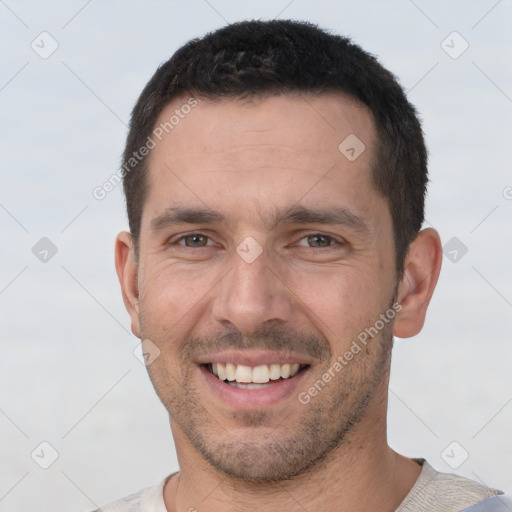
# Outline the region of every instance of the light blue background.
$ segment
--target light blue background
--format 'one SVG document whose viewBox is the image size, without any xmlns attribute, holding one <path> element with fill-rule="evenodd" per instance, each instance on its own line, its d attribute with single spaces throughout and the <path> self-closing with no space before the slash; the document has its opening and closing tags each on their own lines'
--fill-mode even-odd
<svg viewBox="0 0 512 512">
<path fill-rule="evenodd" d="M 1 148 L 0 224 L 1 228 L 0 303 L 2 356 L 0 362 L 0 510 L 83 511 L 157 482 L 178 467 L 167 418 L 150 384 L 144 367 L 132 354 L 138 340 L 131 335 L 114 270 L 113 247 L 115 234 L 127 226 L 120 186 L 99 202 L 91 193 L 118 169 L 130 111 L 142 88 L 158 66 L 186 41 L 230 22 L 251 18 L 300 18 L 352 37 L 398 76 L 421 115 L 430 152 L 431 182 L 427 208 L 428 224 L 438 229 L 444 242 L 456 236 L 468 247 L 468 253 L 455 264 L 446 258 L 424 331 L 413 340 L 397 340 L 393 359 L 389 415 L 390 445 L 408 456 L 425 457 L 439 470 L 452 471 L 441 455 L 450 442 L 457 442 L 452 458 L 470 455 L 456 472 L 495 487 L 511 490 L 512 422 L 512 278 L 511 215 L 512 177 L 510 159 L 512 124 L 511 41 L 512 1 L 419 1 L 229 1 L 225 0 L 45 2 L 4 0 L 0 2 L 0 33 L 2 64 L 0 72 Z M 41 469 L 29 455 L 43 440 L 51 444 L 60 456 L 48 470 Z M 42 31 L 48 31 L 60 46 L 48 59 L 39 58 L 30 44 Z M 440 45 L 455 30 L 470 46 L 458 59 L 451 58 Z M 41 263 L 30 250 L 45 235 L 58 247 L 58 252 L 48 263 Z"/>
</svg>

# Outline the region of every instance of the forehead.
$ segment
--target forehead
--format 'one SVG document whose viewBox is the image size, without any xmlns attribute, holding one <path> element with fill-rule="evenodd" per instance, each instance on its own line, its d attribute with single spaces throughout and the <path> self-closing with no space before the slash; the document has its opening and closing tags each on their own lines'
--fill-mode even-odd
<svg viewBox="0 0 512 512">
<path fill-rule="evenodd" d="M 156 153 L 164 147 L 167 152 L 178 152 L 187 148 L 196 149 L 198 145 L 207 140 L 208 144 L 203 146 L 204 151 L 233 150 L 246 143 L 269 142 L 278 134 L 281 145 L 288 143 L 297 150 L 320 152 L 336 150 L 340 142 L 350 134 L 355 134 L 371 143 L 375 135 L 373 117 L 369 109 L 362 103 L 343 93 L 332 92 L 315 95 L 294 93 L 242 99 L 220 99 L 212 101 L 183 96 L 175 99 L 162 110 L 155 124 L 155 128 L 161 130 L 161 137 L 164 144 L 159 144 Z M 195 135 L 190 139 L 191 131 Z"/>
<path fill-rule="evenodd" d="M 371 184 L 371 168 L 374 158 L 376 134 L 372 115 L 364 105 L 341 93 L 325 93 L 316 96 L 310 95 L 289 94 L 244 100 L 192 101 L 186 96 L 177 98 L 163 109 L 155 125 L 160 138 L 155 139 L 156 145 L 149 156 L 148 192 L 143 217 L 154 214 L 177 203 L 191 203 L 212 208 L 227 207 L 237 199 L 244 199 L 236 205 L 241 216 L 252 208 L 261 214 L 266 206 L 320 201 L 337 192 L 344 201 L 360 202 L 363 210 L 370 190 L 376 194 Z"/>
</svg>

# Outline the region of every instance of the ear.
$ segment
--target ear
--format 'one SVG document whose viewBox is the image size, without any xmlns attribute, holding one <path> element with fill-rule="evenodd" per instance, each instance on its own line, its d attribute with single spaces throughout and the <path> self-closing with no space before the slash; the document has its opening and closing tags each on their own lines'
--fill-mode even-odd
<svg viewBox="0 0 512 512">
<path fill-rule="evenodd" d="M 138 268 L 135 257 L 135 250 L 131 234 L 127 232 L 122 232 L 116 237 L 115 250 L 115 264 L 118 277 L 121 287 L 124 304 L 131 318 L 131 329 L 134 335 L 140 338 L 139 305 L 138 272 Z"/>
<path fill-rule="evenodd" d="M 423 327 L 428 306 L 438 280 L 442 261 L 442 248 L 440 238 L 437 232 L 430 227 L 419 232 L 416 238 L 410 245 L 406 258 L 403 276 L 399 284 L 397 301 L 403 308 L 396 314 L 393 330 L 393 334 L 398 337 L 405 338 L 413 336 L 419 333 Z"/>
</svg>

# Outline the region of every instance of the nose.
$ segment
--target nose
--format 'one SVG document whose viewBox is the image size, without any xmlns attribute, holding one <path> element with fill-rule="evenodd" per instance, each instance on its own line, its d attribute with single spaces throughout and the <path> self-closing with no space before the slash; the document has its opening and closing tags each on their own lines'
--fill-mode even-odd
<svg viewBox="0 0 512 512">
<path fill-rule="evenodd" d="M 230 262 L 231 269 L 218 286 L 212 310 L 213 319 L 225 327 L 235 327 L 243 334 L 250 335 L 258 329 L 273 323 L 285 323 L 291 318 L 293 294 L 279 276 L 276 269 L 271 268 L 270 263 L 264 253 L 252 262 L 246 261 L 235 252 Z"/>
</svg>

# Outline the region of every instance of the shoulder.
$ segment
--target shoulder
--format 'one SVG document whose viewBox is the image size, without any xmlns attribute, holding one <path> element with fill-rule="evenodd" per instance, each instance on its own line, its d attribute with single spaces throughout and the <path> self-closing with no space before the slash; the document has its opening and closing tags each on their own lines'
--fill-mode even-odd
<svg viewBox="0 0 512 512">
<path fill-rule="evenodd" d="M 469 479 L 453 474 L 438 472 L 424 460 L 417 460 L 423 468 L 419 478 L 409 493 L 395 512 L 451 512 L 461 511 L 476 512 L 485 511 L 494 512 L 493 508 L 472 508 L 478 506 L 489 506 L 499 501 L 503 495 L 501 491 L 487 487 Z M 497 512 L 502 510 L 496 509 Z"/>
<path fill-rule="evenodd" d="M 147 489 L 144 489 L 137 493 L 132 494 L 124 498 L 115 501 L 103 506 L 100 508 L 93 511 L 94 512 L 141 512 L 140 503 L 140 499 L 142 495 Z"/>
<path fill-rule="evenodd" d="M 163 491 L 166 481 L 173 475 L 169 475 L 158 484 L 147 488 L 101 507 L 93 512 L 166 512 L 163 496 Z"/>
</svg>

